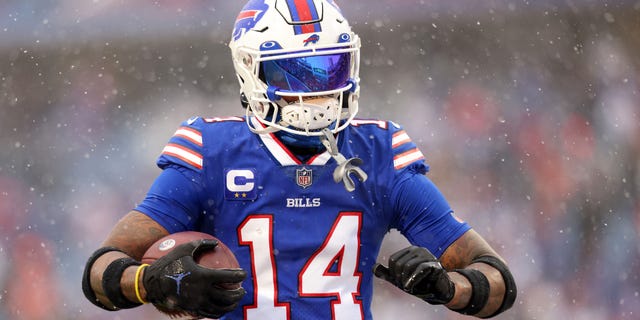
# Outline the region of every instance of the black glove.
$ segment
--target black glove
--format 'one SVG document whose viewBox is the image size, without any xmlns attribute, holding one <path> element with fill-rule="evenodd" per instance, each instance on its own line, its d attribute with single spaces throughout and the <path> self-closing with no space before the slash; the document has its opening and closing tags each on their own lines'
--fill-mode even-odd
<svg viewBox="0 0 640 320">
<path fill-rule="evenodd" d="M 422 299 L 431 304 L 446 304 L 453 298 L 455 291 L 455 286 L 448 276 L 447 272 L 433 254 L 423 247 L 414 246 L 410 246 L 399 251 L 390 256 L 388 268 L 378 263 L 375 264 L 373 271 L 376 276 L 388 281 L 403 290 Z"/>
<path fill-rule="evenodd" d="M 211 250 L 217 246 L 218 241 L 210 239 L 204 239 L 190 242 L 178 246 L 169 253 L 152 263 L 144 272 L 143 283 L 147 293 L 146 300 L 160 308 L 175 311 L 185 311 L 192 315 L 211 318 L 218 318 L 237 307 L 246 292 L 242 287 L 235 289 L 224 289 L 223 285 L 233 283 L 239 283 L 247 277 L 246 271 L 239 269 L 212 269 L 203 267 L 197 264 L 193 258 L 200 250 Z"/>
</svg>

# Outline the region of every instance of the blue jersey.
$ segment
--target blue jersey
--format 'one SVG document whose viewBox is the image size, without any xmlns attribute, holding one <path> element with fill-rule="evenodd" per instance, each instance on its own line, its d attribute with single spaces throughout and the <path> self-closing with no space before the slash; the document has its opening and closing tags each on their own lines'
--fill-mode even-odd
<svg viewBox="0 0 640 320">
<path fill-rule="evenodd" d="M 332 175 L 337 164 L 326 151 L 302 162 L 274 134 L 252 134 L 242 117 L 223 118 L 192 118 L 180 126 L 163 150 L 158 162 L 163 171 L 151 188 L 146 198 L 136 209 L 157 221 L 171 233 L 189 230 L 206 232 L 220 239 L 234 252 L 240 264 L 250 274 L 242 286 L 248 291 L 240 306 L 223 319 L 277 320 L 298 319 L 314 320 L 339 319 L 348 320 L 371 319 L 370 305 L 372 300 L 373 280 L 372 268 L 375 262 L 384 236 L 392 228 L 399 230 L 413 244 L 425 247 L 439 257 L 447 247 L 469 229 L 468 225 L 454 217 L 448 203 L 431 181 L 424 176 L 428 169 L 421 152 L 401 127 L 391 122 L 372 120 L 356 120 L 338 135 L 338 149 L 346 158 L 359 157 L 365 162 L 360 166 L 369 176 L 365 182 L 356 182 L 356 191 L 348 192 L 341 183 L 334 182 Z"/>
</svg>

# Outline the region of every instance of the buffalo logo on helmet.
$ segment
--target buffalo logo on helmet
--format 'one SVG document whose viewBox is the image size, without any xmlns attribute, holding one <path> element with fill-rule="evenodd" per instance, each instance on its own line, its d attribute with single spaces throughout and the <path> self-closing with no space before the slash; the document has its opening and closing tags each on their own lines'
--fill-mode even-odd
<svg viewBox="0 0 640 320">
<path fill-rule="evenodd" d="M 265 2 L 265 0 L 253 0 L 248 2 L 240 12 L 237 17 L 235 23 L 232 35 L 233 40 L 236 41 L 243 36 L 246 32 L 254 27 L 262 17 L 268 8 L 268 6 Z"/>
<path fill-rule="evenodd" d="M 305 46 L 306 46 L 311 43 L 312 44 L 314 44 L 318 42 L 320 37 L 319 36 L 318 34 L 314 34 L 312 35 L 303 41 L 304 45 Z"/>
</svg>

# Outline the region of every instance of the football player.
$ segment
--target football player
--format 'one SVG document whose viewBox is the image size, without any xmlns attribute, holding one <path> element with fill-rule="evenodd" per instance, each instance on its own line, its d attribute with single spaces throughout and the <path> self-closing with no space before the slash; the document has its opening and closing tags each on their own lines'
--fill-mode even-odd
<svg viewBox="0 0 640 320">
<path fill-rule="evenodd" d="M 156 163 L 162 169 L 143 202 L 119 221 L 98 250 L 88 259 L 83 280 L 83 292 L 92 303 L 107 310 L 131 308 L 148 302 L 165 305 L 202 317 L 230 319 L 338 319 L 347 320 L 370 319 L 374 275 L 388 281 L 404 292 L 434 305 L 443 305 L 456 312 L 484 318 L 498 315 L 511 307 L 516 299 L 516 286 L 509 268 L 490 245 L 465 222 L 455 217 L 450 206 L 436 186 L 425 175 L 428 170 L 423 154 L 401 126 L 390 121 L 358 119 L 360 41 L 333 0 L 250 0 L 238 15 L 229 45 L 240 88 L 241 101 L 246 111 L 243 116 L 189 118 L 178 127 Z M 190 230 L 207 232 L 226 244 L 236 254 L 242 270 L 210 270 L 194 264 L 193 251 L 216 246 L 216 241 L 201 241 L 182 245 L 148 266 L 139 262 L 148 246 L 167 234 Z M 385 264 L 375 263 L 384 237 L 392 228 L 400 231 L 412 245 L 390 256 Z M 215 284 L 241 282 L 240 289 L 225 289 Z"/>
</svg>

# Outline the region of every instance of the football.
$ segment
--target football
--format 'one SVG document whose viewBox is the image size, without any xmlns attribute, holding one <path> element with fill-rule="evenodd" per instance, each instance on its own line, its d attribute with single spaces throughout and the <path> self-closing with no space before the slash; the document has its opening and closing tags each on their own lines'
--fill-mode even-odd
<svg viewBox="0 0 640 320">
<path fill-rule="evenodd" d="M 220 240 L 206 233 L 191 231 L 185 231 L 168 235 L 160 239 L 148 248 L 140 262 L 150 264 L 172 251 L 176 247 L 182 244 L 201 239 L 213 239 L 218 241 L 218 245 L 213 249 L 199 252 L 194 258 L 197 263 L 203 267 L 215 269 L 240 268 L 239 264 L 233 252 Z M 202 319 L 182 310 L 172 309 L 162 305 L 154 304 L 156 309 L 174 319 L 184 320 L 193 319 Z M 240 287 L 240 283 L 221 284 L 221 287 L 228 289 L 236 289 Z"/>
<path fill-rule="evenodd" d="M 195 231 L 186 231 L 168 235 L 160 239 L 148 248 L 142 259 L 142 263 L 150 264 L 173 250 L 176 246 L 196 240 L 205 239 L 213 239 L 218 241 L 218 245 L 212 250 L 203 251 L 193 258 L 200 265 L 204 267 L 216 269 L 225 268 L 240 268 L 239 264 L 234 254 L 223 242 L 209 234 Z"/>
</svg>

